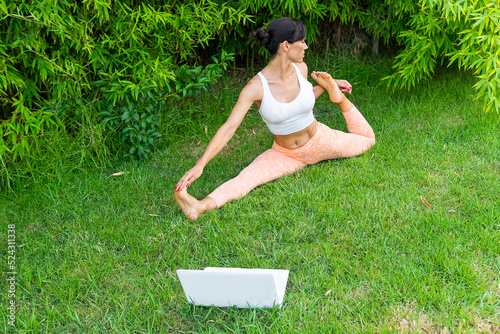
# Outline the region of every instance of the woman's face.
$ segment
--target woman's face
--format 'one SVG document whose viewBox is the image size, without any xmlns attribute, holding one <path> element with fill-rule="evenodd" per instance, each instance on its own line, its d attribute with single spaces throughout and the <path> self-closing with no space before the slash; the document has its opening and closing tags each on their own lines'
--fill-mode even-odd
<svg viewBox="0 0 500 334">
<path fill-rule="evenodd" d="M 295 62 L 303 62 L 303 61 L 305 54 L 305 50 L 309 48 L 308 47 L 305 41 L 305 39 L 299 41 L 297 41 L 288 45 L 288 55 L 294 63 Z"/>
</svg>

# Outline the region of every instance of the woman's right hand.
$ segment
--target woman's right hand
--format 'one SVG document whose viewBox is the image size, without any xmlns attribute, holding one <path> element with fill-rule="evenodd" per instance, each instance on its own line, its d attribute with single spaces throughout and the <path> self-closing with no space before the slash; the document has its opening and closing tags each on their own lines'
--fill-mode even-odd
<svg viewBox="0 0 500 334">
<path fill-rule="evenodd" d="M 174 189 L 175 191 L 179 191 L 188 186 L 202 175 L 204 167 L 200 165 L 195 165 L 194 167 L 187 171 L 184 175 L 179 181 Z"/>
</svg>

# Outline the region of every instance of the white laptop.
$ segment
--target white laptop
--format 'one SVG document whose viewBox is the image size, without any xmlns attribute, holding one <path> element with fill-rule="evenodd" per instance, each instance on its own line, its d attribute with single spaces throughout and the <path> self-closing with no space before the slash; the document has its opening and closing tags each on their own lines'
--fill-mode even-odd
<svg viewBox="0 0 500 334">
<path fill-rule="evenodd" d="M 239 308 L 271 308 L 276 306 L 281 307 L 285 292 L 289 274 L 289 270 L 273 269 L 253 269 L 231 268 L 222 268 L 208 267 L 203 270 L 188 270 L 180 269 L 176 271 L 179 278 L 188 302 L 196 305 L 207 306 L 230 307 L 235 306 Z"/>
</svg>

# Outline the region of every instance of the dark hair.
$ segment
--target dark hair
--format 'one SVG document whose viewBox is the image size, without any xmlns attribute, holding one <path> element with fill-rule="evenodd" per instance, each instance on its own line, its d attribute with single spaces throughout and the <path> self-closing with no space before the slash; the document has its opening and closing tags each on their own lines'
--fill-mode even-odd
<svg viewBox="0 0 500 334">
<path fill-rule="evenodd" d="M 287 41 L 291 43 L 305 39 L 306 35 L 306 27 L 300 20 L 287 17 L 282 17 L 270 22 L 266 29 L 258 29 L 252 33 L 253 38 L 256 44 L 261 46 L 265 46 L 272 56 L 276 55 L 280 43 Z"/>
</svg>

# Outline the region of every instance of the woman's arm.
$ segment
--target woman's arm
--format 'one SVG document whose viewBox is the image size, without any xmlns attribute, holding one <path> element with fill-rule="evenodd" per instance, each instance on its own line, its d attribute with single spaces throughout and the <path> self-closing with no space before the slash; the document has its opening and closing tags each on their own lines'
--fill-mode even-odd
<svg viewBox="0 0 500 334">
<path fill-rule="evenodd" d="M 210 142 L 202 155 L 193 168 L 186 172 L 176 185 L 174 190 L 178 191 L 189 185 L 202 175 L 204 168 L 208 162 L 220 152 L 233 136 L 252 104 L 256 101 L 262 100 L 263 92 L 259 77 L 254 77 L 243 89 L 240 94 L 239 98 L 226 122 L 220 127 Z"/>
<path fill-rule="evenodd" d="M 315 96 L 315 99 L 318 99 L 319 97 L 320 96 L 327 90 L 325 89 L 320 85 L 317 85 L 313 87 L 313 91 Z"/>
</svg>

